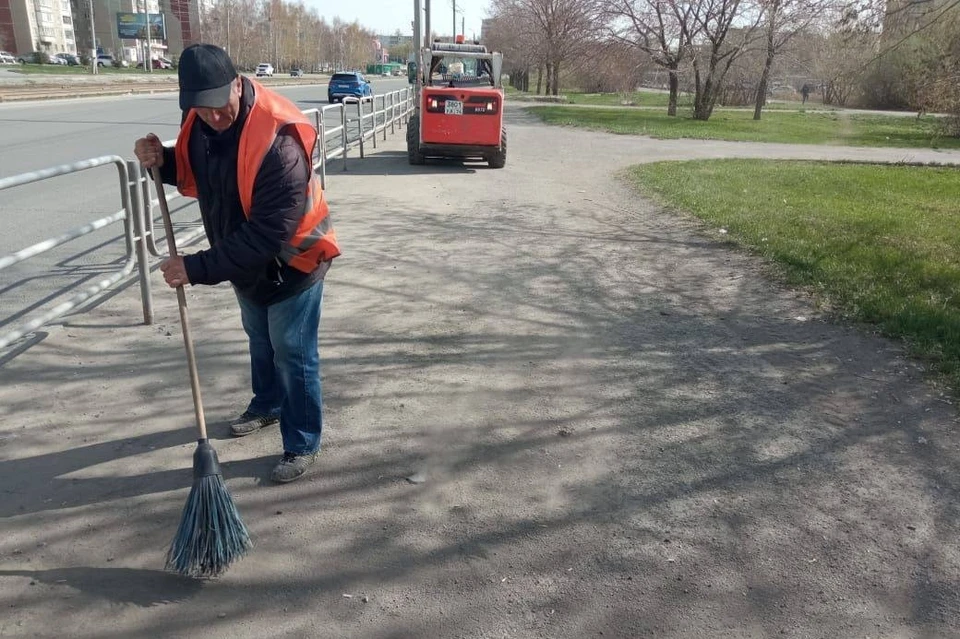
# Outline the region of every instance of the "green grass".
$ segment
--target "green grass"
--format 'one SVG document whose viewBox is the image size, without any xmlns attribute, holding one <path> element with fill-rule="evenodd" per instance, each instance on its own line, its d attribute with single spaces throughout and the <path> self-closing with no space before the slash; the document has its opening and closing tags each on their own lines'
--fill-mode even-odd
<svg viewBox="0 0 960 639">
<path fill-rule="evenodd" d="M 905 339 L 914 353 L 927 359 L 960 389 L 960 235 L 957 231 L 957 203 L 960 199 L 960 169 L 947 168 L 750 160 L 716 160 L 654 163 L 630 168 L 626 175 L 643 192 L 675 209 L 690 212 L 713 226 L 725 228 L 730 239 L 770 260 L 787 283 L 813 291 L 826 307 L 841 316 L 877 326 L 884 335 Z"/>
<path fill-rule="evenodd" d="M 72 66 L 40 64 L 27 64 L 11 69 L 12 72 L 30 75 L 42 74 L 47 75 L 91 75 L 90 67 L 86 66 Z M 97 74 L 145 74 L 145 70 L 132 67 L 122 68 L 104 67 L 100 67 Z M 175 74 L 176 70 L 164 70 L 154 69 L 151 73 L 167 75 Z"/>
<path fill-rule="evenodd" d="M 567 91 L 563 93 L 569 104 L 597 106 L 633 106 L 645 108 L 668 108 L 669 96 L 666 92 L 647 90 L 642 90 L 637 92 L 621 93 L 588 93 L 577 91 Z M 837 107 L 810 102 L 805 105 L 799 101 L 779 100 L 769 102 L 764 107 L 764 112 L 771 110 L 837 110 Z M 678 98 L 678 109 L 686 115 L 692 110 L 693 102 L 693 93 L 679 93 Z M 735 107 L 728 107 L 718 106 L 717 109 L 726 109 L 749 110 L 752 114 L 753 105 L 746 105 Z"/>
<path fill-rule="evenodd" d="M 754 121 L 749 111 L 715 111 L 709 121 L 699 121 L 683 115 L 670 118 L 664 112 L 621 109 L 592 109 L 562 106 L 537 106 L 529 109 L 546 123 L 580 127 L 622 134 L 639 134 L 668 139 L 684 138 L 763 142 L 895 147 L 960 148 L 960 139 L 938 136 L 937 118 L 930 116 L 918 119 L 914 117 L 834 113 L 788 112 L 766 112 L 760 121 Z"/>
<path fill-rule="evenodd" d="M 629 93 L 598 93 L 564 92 L 570 104 L 575 104 L 599 106 L 620 106 L 626 102 L 633 106 L 654 107 L 668 107 L 669 95 L 663 92 L 647 91 Z M 691 108 L 694 101 L 691 94 L 683 93 L 678 96 L 678 107 L 683 108 Z"/>
</svg>

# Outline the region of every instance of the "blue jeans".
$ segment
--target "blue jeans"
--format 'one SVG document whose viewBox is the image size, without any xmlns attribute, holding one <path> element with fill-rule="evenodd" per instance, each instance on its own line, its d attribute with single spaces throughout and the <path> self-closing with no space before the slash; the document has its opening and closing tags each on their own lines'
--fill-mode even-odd
<svg viewBox="0 0 960 639">
<path fill-rule="evenodd" d="M 300 454 L 313 453 L 320 448 L 323 423 L 318 338 L 323 286 L 322 280 L 298 294 L 268 306 L 255 304 L 238 296 L 243 327 L 249 339 L 253 397 L 247 409 L 251 414 L 280 417 L 280 428 L 285 452 Z"/>
</svg>

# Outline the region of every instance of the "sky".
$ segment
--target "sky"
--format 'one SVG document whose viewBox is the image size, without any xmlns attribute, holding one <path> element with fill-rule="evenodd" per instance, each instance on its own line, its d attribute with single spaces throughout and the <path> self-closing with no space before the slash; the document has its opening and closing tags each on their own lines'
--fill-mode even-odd
<svg viewBox="0 0 960 639">
<path fill-rule="evenodd" d="M 358 21 L 361 25 L 374 31 L 379 34 L 393 34 L 399 28 L 403 34 L 412 34 L 411 25 L 413 18 L 413 0 L 352 0 L 348 2 L 329 0 L 305 0 L 305 5 L 316 9 L 321 15 L 329 20 L 338 16 L 346 22 Z M 466 35 L 479 37 L 481 22 L 486 16 L 491 0 L 457 0 L 457 27 L 459 32 L 462 17 L 466 19 Z M 449 35 L 452 28 L 453 15 L 452 0 L 431 0 L 431 18 L 433 32 L 442 35 Z M 426 0 L 421 0 L 421 5 L 425 4 Z"/>
</svg>

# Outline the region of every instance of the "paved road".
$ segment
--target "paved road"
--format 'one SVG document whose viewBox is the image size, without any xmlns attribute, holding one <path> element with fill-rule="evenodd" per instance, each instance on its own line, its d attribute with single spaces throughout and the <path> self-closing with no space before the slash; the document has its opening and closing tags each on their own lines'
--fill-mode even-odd
<svg viewBox="0 0 960 639">
<path fill-rule="evenodd" d="M 0 177 L 100 155 L 116 153 L 131 156 L 132 141 L 146 130 L 155 130 L 160 136 L 175 137 L 179 122 L 175 93 L 152 95 L 10 103 L 0 105 Z M 281 88 L 280 92 L 293 100 L 304 110 L 326 104 L 326 87 L 319 86 Z M 376 93 L 381 93 L 408 87 L 404 79 L 378 79 L 373 82 Z"/>
<path fill-rule="evenodd" d="M 175 138 L 179 123 L 176 93 L 151 95 L 0 104 L 0 177 L 8 176 L 103 155 L 118 155 L 131 160 L 133 140 L 150 131 L 165 139 Z M 0 255 L 5 255 L 121 209 L 117 170 L 108 166 L 0 192 L 0 215 L 5 229 L 17 230 L 0 234 Z M 28 309 L 28 315 L 48 306 L 78 285 L 96 280 L 115 270 L 123 258 L 122 226 L 116 224 L 16 266 L 0 271 L 0 333 L 5 325 L 17 325 L 24 319 L 19 310 Z M 279 89 L 305 110 L 326 105 L 326 85 Z M 408 87 L 405 79 L 377 79 L 373 83 L 378 94 Z M 185 222 L 197 218 L 194 208 L 180 211 L 177 217 Z"/>
<path fill-rule="evenodd" d="M 50 334 L 0 368 L 0 635 L 88 639 L 157 638 L 560 639 L 949 638 L 960 628 L 960 479 L 956 411 L 892 343 L 824 320 L 804 298 L 767 282 L 754 261 L 703 232 L 701 225 L 652 206 L 611 176 L 628 164 L 659 159 L 730 156 L 953 160 L 958 154 L 647 139 L 544 126 L 514 110 L 507 112 L 512 152 L 503 171 L 448 162 L 408 167 L 399 134 L 353 170 L 331 176 L 331 203 L 344 254 L 328 275 L 322 334 L 326 420 L 324 451 L 310 476 L 282 488 L 262 481 L 280 451 L 276 428 L 240 440 L 225 437 L 223 422 L 247 400 L 248 366 L 235 300 L 228 286 L 189 288 L 189 297 L 207 414 L 228 483 L 256 542 L 255 551 L 220 580 L 202 584 L 176 578 L 159 570 L 190 484 L 193 417 L 173 294 L 158 294 L 158 325 L 139 325 L 136 291 L 129 289 Z M 413 486 L 403 478 L 423 466 L 429 481 Z"/>
</svg>

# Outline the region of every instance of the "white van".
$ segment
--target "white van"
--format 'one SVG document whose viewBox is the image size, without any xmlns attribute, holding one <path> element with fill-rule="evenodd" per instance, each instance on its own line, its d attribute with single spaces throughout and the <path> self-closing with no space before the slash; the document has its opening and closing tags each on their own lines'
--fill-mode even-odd
<svg viewBox="0 0 960 639">
<path fill-rule="evenodd" d="M 262 63 L 257 66 L 256 72 L 256 77 L 263 77 L 265 76 L 272 77 L 274 73 L 274 69 L 272 65 L 268 63 Z"/>
</svg>

